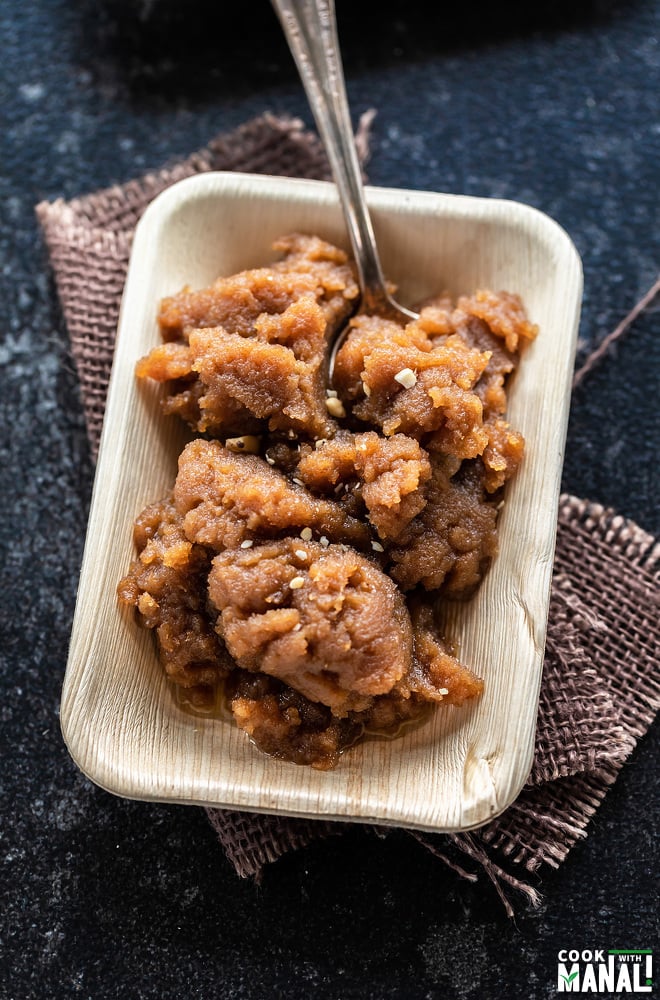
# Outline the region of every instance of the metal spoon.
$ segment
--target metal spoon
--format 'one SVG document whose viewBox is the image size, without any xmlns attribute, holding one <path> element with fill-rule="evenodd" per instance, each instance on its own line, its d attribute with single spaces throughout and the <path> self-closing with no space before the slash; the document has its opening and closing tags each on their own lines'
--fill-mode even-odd
<svg viewBox="0 0 660 1000">
<path fill-rule="evenodd" d="M 360 312 L 384 313 L 407 322 L 418 318 L 418 314 L 398 304 L 387 290 L 365 197 L 351 123 L 338 40 L 334 0 L 272 0 L 297 66 L 311 108 L 328 157 L 340 199 L 357 268 L 361 295 Z M 331 349 L 329 364 L 329 377 L 332 381 L 335 358 L 348 329 L 344 327 L 337 335 Z"/>
</svg>

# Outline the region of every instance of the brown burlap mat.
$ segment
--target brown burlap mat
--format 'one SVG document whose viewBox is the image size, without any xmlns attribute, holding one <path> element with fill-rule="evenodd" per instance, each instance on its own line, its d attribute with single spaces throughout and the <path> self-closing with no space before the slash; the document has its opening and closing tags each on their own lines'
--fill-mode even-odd
<svg viewBox="0 0 660 1000">
<path fill-rule="evenodd" d="M 660 543 L 633 523 L 596 504 L 565 495 L 561 498 L 548 637 L 532 773 L 522 793 L 503 815 L 474 833 L 454 835 L 410 834 L 462 876 L 474 880 L 483 871 L 491 878 L 509 913 L 513 912 L 506 895 L 507 887 L 518 888 L 534 901 L 538 894 L 518 873 L 535 871 L 542 865 L 558 866 L 576 842 L 637 741 L 650 725 L 660 700 L 660 686 L 655 675 L 660 631 Z M 42 203 L 36 208 L 49 250 L 78 373 L 92 452 L 98 447 L 119 308 L 134 227 L 149 202 L 164 188 L 191 174 L 218 169 L 326 178 L 330 175 L 318 138 L 303 130 L 302 123 L 265 115 L 220 138 L 184 161 L 123 185 L 67 202 Z M 240 876 L 259 876 L 264 866 L 286 852 L 343 829 L 341 824 L 209 809 L 208 815 L 227 855 Z"/>
</svg>

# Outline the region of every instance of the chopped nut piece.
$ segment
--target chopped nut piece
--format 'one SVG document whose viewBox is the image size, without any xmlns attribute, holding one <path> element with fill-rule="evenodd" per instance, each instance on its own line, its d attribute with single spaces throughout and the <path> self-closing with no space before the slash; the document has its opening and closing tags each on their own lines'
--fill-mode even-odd
<svg viewBox="0 0 660 1000">
<path fill-rule="evenodd" d="M 289 585 L 290 589 L 299 589 L 303 587 L 305 582 L 304 577 L 300 576 L 296 576 L 290 581 Z"/>
<path fill-rule="evenodd" d="M 417 384 L 417 375 L 409 368 L 405 368 L 395 374 L 394 379 L 405 388 L 411 388 Z"/>
<path fill-rule="evenodd" d="M 342 402 L 335 396 L 326 398 L 326 407 L 331 416 L 338 418 L 342 418 L 346 416 L 346 412 Z"/>
<path fill-rule="evenodd" d="M 303 540 L 307 541 L 311 540 L 313 534 L 311 528 L 305 527 L 300 531 L 300 536 Z"/>
<path fill-rule="evenodd" d="M 225 444 L 226 448 L 230 451 L 238 453 L 242 452 L 254 454 L 258 454 L 260 450 L 261 438 L 256 435 L 243 435 L 243 436 L 226 439 Z"/>
</svg>

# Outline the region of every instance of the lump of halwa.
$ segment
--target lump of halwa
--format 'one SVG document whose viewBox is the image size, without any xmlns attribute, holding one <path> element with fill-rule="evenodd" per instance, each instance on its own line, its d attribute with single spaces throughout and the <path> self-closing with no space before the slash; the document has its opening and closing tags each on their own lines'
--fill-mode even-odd
<svg viewBox="0 0 660 1000">
<path fill-rule="evenodd" d="M 352 266 L 344 252 L 317 238 L 295 235 L 280 239 L 275 246 L 284 257 L 271 267 L 245 271 L 228 278 L 219 278 L 210 288 L 199 291 L 186 289 L 162 302 L 158 319 L 164 343 L 138 362 L 136 376 L 169 383 L 163 411 L 168 414 L 179 414 L 194 430 L 218 437 L 256 431 L 260 429 L 291 431 L 315 437 L 332 434 L 336 425 L 327 411 L 325 389 L 328 343 L 353 310 L 358 291 Z"/>
<path fill-rule="evenodd" d="M 229 706 L 238 727 L 249 735 L 255 744 L 266 754 L 295 763 L 309 765 L 318 770 L 327 770 L 336 766 L 341 752 L 354 743 L 365 729 L 361 720 L 350 716 L 337 718 L 326 705 L 311 701 L 286 684 L 261 672 L 251 672 L 235 669 L 227 682 L 227 695 Z"/>
<path fill-rule="evenodd" d="M 358 292 L 353 266 L 343 251 L 315 237 L 293 235 L 277 241 L 280 261 L 219 280 L 200 292 L 188 288 L 162 301 L 158 316 L 163 343 L 137 364 L 137 376 L 167 383 L 162 412 L 179 416 L 200 434 L 183 449 L 171 496 L 143 510 L 134 527 L 138 554 L 118 588 L 121 602 L 135 608 L 141 623 L 155 632 L 164 669 L 199 704 L 210 701 L 221 684 L 236 723 L 265 753 L 325 770 L 336 765 L 341 752 L 371 730 L 392 732 L 420 716 L 430 703 L 461 704 L 480 695 L 484 684 L 456 655 L 436 626 L 434 608 L 438 599 L 466 599 L 475 591 L 497 550 L 497 515 L 502 489 L 522 460 L 525 440 L 505 419 L 507 382 L 517 366 L 521 348 L 537 334 L 517 295 L 480 290 L 454 303 L 446 294 L 424 303 L 419 319 L 403 326 L 383 316 L 357 315 L 337 356 L 333 390 L 326 388 L 328 344 L 355 307 Z"/>
<path fill-rule="evenodd" d="M 296 538 L 287 538 L 235 552 L 227 551 L 214 558 L 208 581 L 210 603 L 220 612 L 217 629 L 238 666 L 275 676 L 309 699 L 328 706 L 336 717 L 369 708 L 375 695 L 387 693 L 410 669 L 412 654 L 412 627 L 403 597 L 390 578 L 364 556 L 346 546 L 324 545 Z"/>
<path fill-rule="evenodd" d="M 307 487 L 317 491 L 338 490 L 343 493 L 355 483 L 360 483 L 360 493 L 370 521 L 375 527 L 381 539 L 395 538 L 403 529 L 423 508 L 427 502 L 423 486 L 432 474 L 429 457 L 416 440 L 399 433 L 385 439 L 372 431 L 358 434 L 339 432 L 334 439 L 320 441 L 314 450 L 306 450 L 300 460 L 296 473 Z"/>
<path fill-rule="evenodd" d="M 258 538 L 275 538 L 288 531 L 305 531 L 333 541 L 346 542 L 363 547 L 368 544 L 370 534 L 367 525 L 346 513 L 340 504 L 334 500 L 314 497 L 301 486 L 256 455 L 233 453 L 217 441 L 196 439 L 186 445 L 179 458 L 179 469 L 173 492 L 176 508 L 183 517 L 184 530 L 190 540 L 218 552 Z"/>
<path fill-rule="evenodd" d="M 146 508 L 136 520 L 134 535 L 138 556 L 119 585 L 118 592 L 121 602 L 135 607 L 142 625 L 155 630 L 162 664 L 170 680 L 185 688 L 213 688 L 228 674 L 233 664 L 207 615 L 206 584 L 211 563 L 211 554 L 202 546 L 191 543 L 184 532 L 183 521 L 170 497 Z"/>
<path fill-rule="evenodd" d="M 461 338 L 454 335 L 437 344 L 432 343 L 415 321 L 403 329 L 399 324 L 372 316 L 357 316 L 351 325 L 351 331 L 338 353 L 335 367 L 337 387 L 355 401 L 352 411 L 359 419 L 381 428 L 386 437 L 398 432 L 423 440 L 432 436 L 434 449 L 463 458 L 471 458 L 481 453 L 485 445 L 483 426 L 483 404 L 473 389 L 488 365 L 490 354 L 467 346 Z"/>
<path fill-rule="evenodd" d="M 427 504 L 420 514 L 397 539 L 387 553 L 392 560 L 391 575 L 404 590 L 410 590 L 420 585 L 427 591 L 440 591 L 446 597 L 463 600 L 474 592 L 497 549 L 497 504 L 487 496 L 483 483 L 483 471 L 477 462 L 465 464 L 454 477 L 448 478 L 445 468 L 435 463 L 427 494 Z"/>
</svg>

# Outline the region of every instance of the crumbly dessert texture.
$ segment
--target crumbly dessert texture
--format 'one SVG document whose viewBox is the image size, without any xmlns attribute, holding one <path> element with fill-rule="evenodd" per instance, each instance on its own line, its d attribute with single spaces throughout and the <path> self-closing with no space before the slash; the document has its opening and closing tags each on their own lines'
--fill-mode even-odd
<svg viewBox="0 0 660 1000">
<path fill-rule="evenodd" d="M 216 703 L 219 688 L 238 725 L 266 754 L 323 770 L 336 766 L 341 752 L 371 731 L 392 732 L 422 715 L 429 704 L 460 705 L 482 693 L 483 681 L 459 661 L 437 626 L 434 612 L 440 600 L 470 598 L 497 552 L 497 513 L 504 485 L 516 471 L 524 452 L 523 436 L 506 422 L 506 386 L 524 346 L 537 334 L 516 294 L 481 290 L 452 302 L 445 294 L 422 305 L 420 318 L 404 327 L 385 317 L 355 314 L 359 295 L 354 268 L 346 253 L 315 236 L 291 235 L 276 241 L 277 262 L 217 280 L 208 290 L 185 289 L 161 302 L 158 317 L 163 343 L 136 364 L 137 378 L 164 382 L 163 413 L 184 419 L 197 436 L 182 451 L 172 494 L 144 509 L 135 522 L 136 557 L 117 589 L 121 603 L 135 608 L 140 624 L 154 630 L 163 670 L 199 710 Z M 332 389 L 328 383 L 328 349 L 338 328 L 351 324 L 337 357 Z"/>
</svg>

